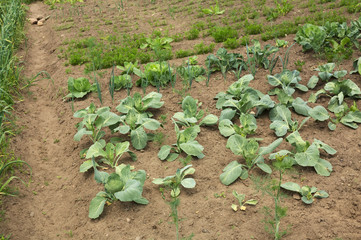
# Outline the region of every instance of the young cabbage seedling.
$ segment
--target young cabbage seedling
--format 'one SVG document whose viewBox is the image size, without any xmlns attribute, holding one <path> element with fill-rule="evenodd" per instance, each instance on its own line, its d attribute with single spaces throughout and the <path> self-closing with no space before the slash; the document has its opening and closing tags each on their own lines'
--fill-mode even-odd
<svg viewBox="0 0 361 240">
<path fill-rule="evenodd" d="M 84 172 L 88 170 L 92 167 L 92 158 L 101 157 L 103 157 L 96 163 L 102 162 L 114 168 L 118 165 L 118 162 L 122 155 L 126 152 L 130 155 L 133 161 L 137 161 L 137 157 L 134 152 L 130 151 L 129 148 L 130 143 L 127 141 L 123 142 L 119 142 L 115 145 L 112 143 L 108 143 L 106 144 L 105 140 L 101 139 L 93 144 L 88 150 L 86 153 L 86 159 L 91 159 L 86 161 L 80 166 L 80 172 Z"/>
<path fill-rule="evenodd" d="M 259 202 L 257 200 L 253 199 L 252 199 L 245 201 L 245 194 L 238 194 L 234 189 L 233 192 L 232 192 L 235 198 L 238 200 L 240 209 L 241 211 L 245 211 L 246 210 L 246 206 L 244 205 L 255 205 Z M 232 204 L 231 207 L 234 211 L 237 211 L 238 209 L 238 205 L 234 204 Z"/>
<path fill-rule="evenodd" d="M 123 114 L 120 118 L 118 126 L 113 126 L 113 132 L 119 132 L 122 134 L 128 134 L 130 131 L 131 142 L 133 147 L 138 150 L 143 149 L 146 147 L 148 140 L 148 135 L 145 131 L 145 129 L 153 130 L 157 130 L 161 126 L 160 122 L 152 118 L 153 114 L 147 110 L 151 108 L 157 109 L 163 106 L 164 102 L 160 101 L 162 94 L 154 92 L 152 92 L 141 98 L 140 93 L 135 93 L 133 97 L 129 96 L 121 101 L 119 105 L 115 108 Z"/>
<path fill-rule="evenodd" d="M 146 179 L 146 172 L 143 170 L 135 171 L 131 171 L 131 166 L 122 164 L 116 167 L 115 172 L 109 175 L 107 172 L 101 172 L 97 170 L 96 165 L 94 158 L 92 160 L 93 164 L 94 172 L 95 179 L 97 183 L 103 183 L 105 190 L 98 193 L 91 201 L 89 208 L 89 218 L 95 219 L 99 217 L 103 211 L 104 207 L 106 203 L 110 204 L 117 200 L 124 202 L 129 202 L 133 201 L 139 204 L 149 204 L 148 200 L 142 196 L 143 188 L 144 183 Z"/>
<path fill-rule="evenodd" d="M 299 193 L 301 196 L 301 200 L 306 204 L 312 204 L 314 200 L 314 198 L 326 198 L 329 196 L 327 192 L 323 190 L 317 190 L 317 188 L 315 187 L 304 186 L 300 187 L 297 183 L 291 182 L 288 182 L 281 184 L 281 188 L 291 191 Z"/>
<path fill-rule="evenodd" d="M 239 178 L 244 179 L 248 178 L 248 173 L 256 166 L 260 168 L 263 171 L 269 174 L 273 172 L 271 169 L 264 161 L 264 156 L 272 152 L 276 148 L 280 145 L 283 140 L 282 137 L 276 140 L 266 147 L 259 147 L 258 142 L 254 139 L 247 139 L 241 135 L 235 134 L 230 137 L 227 142 L 227 148 L 230 148 L 233 153 L 237 155 L 241 155 L 245 160 L 245 164 L 241 164 L 234 160 L 223 169 L 223 173 L 220 175 L 220 179 L 223 184 L 229 185 L 235 181 Z"/>
<path fill-rule="evenodd" d="M 118 123 L 122 119 L 116 114 L 111 112 L 109 107 L 96 108 L 94 104 L 95 103 L 91 103 L 89 107 L 79 110 L 72 115 L 76 118 L 83 118 L 83 120 L 77 124 L 78 132 L 74 135 L 74 140 L 79 142 L 84 135 L 88 135 L 93 142 L 94 143 L 98 141 L 103 137 L 104 137 L 105 133 L 102 128 L 111 126 Z"/>
<path fill-rule="evenodd" d="M 247 135 L 254 134 L 257 128 L 257 124 L 256 119 L 252 114 L 247 114 L 241 113 L 240 118 L 240 126 L 237 125 L 232 123 L 232 121 L 228 119 L 224 119 L 220 122 L 218 127 L 220 132 L 224 137 L 228 137 L 232 135 L 236 134 L 240 135 L 244 137 L 247 137 Z"/>
<path fill-rule="evenodd" d="M 172 120 L 175 125 L 175 129 L 177 137 L 177 143 L 172 145 L 175 147 L 168 145 L 163 145 L 158 153 L 158 156 L 160 160 L 174 161 L 178 157 L 181 152 L 185 152 L 187 155 L 194 156 L 198 158 L 202 158 L 205 156 L 202 152 L 205 148 L 195 140 L 198 135 L 200 131 L 200 127 L 197 125 L 189 127 L 184 130 L 180 130 L 177 124 L 173 118 Z"/>
<path fill-rule="evenodd" d="M 153 180 L 153 183 L 159 185 L 163 185 L 166 189 L 170 190 L 171 200 L 169 203 L 171 208 L 173 220 L 176 227 L 176 239 L 178 240 L 179 238 L 179 224 L 178 211 L 178 207 L 180 203 L 179 194 L 180 196 L 180 187 L 183 186 L 184 188 L 188 188 L 190 189 L 195 187 L 196 183 L 194 179 L 192 178 L 186 178 L 187 175 L 192 175 L 195 171 L 195 169 L 191 167 L 193 166 L 191 165 L 187 165 L 181 169 L 177 169 L 176 174 L 172 176 L 168 176 L 164 178 L 158 178 Z"/>
<path fill-rule="evenodd" d="M 202 110 L 198 111 L 198 107 L 203 103 L 199 103 L 198 100 L 193 99 L 191 96 L 188 96 L 184 98 L 182 102 L 182 106 L 183 112 L 179 112 L 175 113 L 173 117 L 176 121 L 176 123 L 187 127 L 194 126 L 198 124 L 199 124 L 199 126 L 207 125 L 206 126 L 214 125 L 218 122 L 218 117 L 212 114 L 206 115 L 199 123 L 197 122 L 204 116 L 204 111 Z"/>
</svg>

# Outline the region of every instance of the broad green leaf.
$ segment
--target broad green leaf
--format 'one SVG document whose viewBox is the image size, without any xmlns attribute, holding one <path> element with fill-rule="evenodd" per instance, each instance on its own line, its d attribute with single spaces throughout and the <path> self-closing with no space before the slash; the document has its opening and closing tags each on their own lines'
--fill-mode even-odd
<svg viewBox="0 0 361 240">
<path fill-rule="evenodd" d="M 291 182 L 288 182 L 281 184 L 281 188 L 291 191 L 301 193 L 301 188 L 297 183 Z"/>
<path fill-rule="evenodd" d="M 334 131 L 336 128 L 336 124 L 335 124 L 330 121 L 328 124 L 328 128 L 332 131 Z"/>
<path fill-rule="evenodd" d="M 177 159 L 179 155 L 178 153 L 170 153 L 165 160 L 169 162 L 173 161 Z"/>
<path fill-rule="evenodd" d="M 315 139 L 314 140 L 314 145 L 315 143 L 317 147 L 322 149 L 326 151 L 329 154 L 334 155 L 337 151 L 330 146 L 323 142 L 319 140 Z"/>
<path fill-rule="evenodd" d="M 309 200 L 306 196 L 302 196 L 301 199 L 305 204 L 312 204 L 313 202 L 313 198 L 312 196 Z"/>
<path fill-rule="evenodd" d="M 257 166 L 263 171 L 269 174 L 270 174 L 272 173 L 272 169 L 265 163 L 257 163 Z"/>
<path fill-rule="evenodd" d="M 223 170 L 223 172 L 220 176 L 220 180 L 223 184 L 228 185 L 229 185 L 239 178 L 240 177 L 242 173 L 242 164 L 240 164 L 236 161 L 232 161 L 231 163 L 226 166 Z"/>
<path fill-rule="evenodd" d="M 189 155 L 196 156 L 200 155 L 204 149 L 204 147 L 197 142 L 198 141 L 192 140 L 185 143 L 180 144 L 180 148 L 187 154 Z"/>
<path fill-rule="evenodd" d="M 224 119 L 232 120 L 235 115 L 237 111 L 230 108 L 225 108 L 227 109 L 222 110 L 221 114 L 219 118 L 219 121 L 222 121 Z"/>
<path fill-rule="evenodd" d="M 114 196 L 119 200 L 123 202 L 135 201 L 133 200 L 138 199 L 142 198 L 141 197 L 142 191 L 143 190 L 141 185 L 139 181 L 133 180 L 128 180 L 125 185 L 123 190 L 118 192 L 114 193 Z"/>
<path fill-rule="evenodd" d="M 137 129 L 133 130 L 131 130 L 131 141 L 132 145 L 135 149 L 140 150 L 146 147 L 148 139 L 146 132 L 145 132 L 143 127 L 138 127 Z"/>
<path fill-rule="evenodd" d="M 127 141 L 124 142 L 118 143 L 117 143 L 115 147 L 115 152 L 116 156 L 121 156 L 121 155 L 129 150 L 129 145 L 131 144 Z"/>
<path fill-rule="evenodd" d="M 89 218 L 94 219 L 98 218 L 103 211 L 105 203 L 106 203 L 107 199 L 103 197 L 99 196 L 95 196 L 91 201 L 89 208 Z"/>
<path fill-rule="evenodd" d="M 182 102 L 182 108 L 185 115 L 185 117 L 195 117 L 197 113 L 197 104 L 196 100 L 191 97 L 192 96 L 188 96 L 184 98 Z"/>
<path fill-rule="evenodd" d="M 298 97 L 292 102 L 292 107 L 294 108 L 295 112 L 304 116 L 309 116 L 309 113 L 308 113 L 311 108 L 307 105 L 307 102 L 303 101 L 304 100 Z"/>
<path fill-rule="evenodd" d="M 194 188 L 196 185 L 196 183 L 194 179 L 192 178 L 186 178 L 182 180 L 181 183 L 183 187 L 188 188 Z"/>
<path fill-rule="evenodd" d="M 143 110 L 147 110 L 148 108 L 152 108 L 157 109 L 163 106 L 164 104 L 165 103 L 159 100 L 162 98 L 162 94 L 155 92 L 151 92 L 145 96 L 142 100 L 143 104 Z"/>
<path fill-rule="evenodd" d="M 220 121 L 219 126 L 218 125 L 220 133 L 225 137 L 228 137 L 235 133 L 235 131 L 233 127 L 233 123 L 228 119 L 222 119 L 224 120 Z"/>
<path fill-rule="evenodd" d="M 114 129 L 114 131 L 120 131 L 118 132 L 122 134 L 126 134 L 130 131 L 130 127 L 127 125 L 120 125 L 120 126 Z"/>
<path fill-rule="evenodd" d="M 74 136 L 74 141 L 80 141 L 83 136 L 86 135 L 92 135 L 92 131 L 89 131 L 85 128 L 83 128 L 79 130 Z"/>
<path fill-rule="evenodd" d="M 150 118 L 147 118 L 143 119 L 143 121 L 142 126 L 147 129 L 152 130 L 157 130 L 160 126 L 160 122 L 154 119 Z"/>
<path fill-rule="evenodd" d="M 170 154 L 171 146 L 167 145 L 163 145 L 158 153 L 158 158 L 161 160 L 165 160 L 169 155 Z"/>
<path fill-rule="evenodd" d="M 218 117 L 212 114 L 207 115 L 205 118 L 203 118 L 199 125 L 201 126 L 204 125 L 213 125 L 217 123 L 218 119 Z"/>
<path fill-rule="evenodd" d="M 96 127 L 98 128 L 107 127 L 115 124 L 119 122 L 121 118 L 117 114 L 107 111 L 109 112 L 105 112 L 100 115 L 99 116 L 95 122 Z"/>
<path fill-rule="evenodd" d="M 261 156 L 271 153 L 273 151 L 282 143 L 283 139 L 284 138 L 279 138 L 266 147 L 261 147 L 259 150 L 259 155 Z"/>
<path fill-rule="evenodd" d="M 309 110 L 309 115 L 314 119 L 320 121 L 324 121 L 328 119 L 329 119 L 329 114 L 327 110 L 322 106 L 319 105 Z"/>
<path fill-rule="evenodd" d="M 304 92 L 307 92 L 308 90 L 309 89 L 305 86 L 301 84 L 297 83 L 295 85 L 296 88 Z"/>
<path fill-rule="evenodd" d="M 314 167 L 317 173 L 322 176 L 330 176 L 330 174 L 332 171 L 332 167 L 331 163 L 326 160 L 323 159 L 319 159 L 319 160 Z"/>
<path fill-rule="evenodd" d="M 106 183 L 109 176 L 110 175 L 106 172 L 102 172 L 98 171 L 96 167 L 96 163 L 94 157 L 92 157 L 92 160 L 94 172 L 94 178 L 97 183 L 101 183 L 104 184 Z"/>
<path fill-rule="evenodd" d="M 319 78 L 317 76 L 313 75 L 309 80 L 307 84 L 307 87 L 311 89 L 314 89 L 317 84 L 319 80 Z"/>
<path fill-rule="evenodd" d="M 244 205 L 253 205 L 253 206 L 258 204 L 258 200 L 252 199 L 246 201 L 245 200 Z"/>
<path fill-rule="evenodd" d="M 227 142 L 227 148 L 231 148 L 230 149 L 233 153 L 237 155 L 241 155 L 243 150 L 243 148 L 247 142 L 247 139 L 241 135 L 235 134 L 230 137 Z"/>
<path fill-rule="evenodd" d="M 312 145 L 308 147 L 308 148 L 305 152 L 297 153 L 295 155 L 295 160 L 297 163 L 298 164 L 305 167 L 310 166 L 314 166 L 318 163 L 320 156 L 320 154 L 316 144 L 313 143 Z"/>
<path fill-rule="evenodd" d="M 315 199 L 316 198 L 328 198 L 329 196 L 329 195 L 326 191 L 322 190 L 320 190 L 318 191 L 314 194 Z"/>
<path fill-rule="evenodd" d="M 83 172 L 81 173 L 88 171 L 91 167 L 92 169 L 93 165 L 92 160 L 88 160 L 84 162 L 83 162 L 80 167 L 80 172 Z M 98 164 L 95 165 L 98 166 Z"/>
<path fill-rule="evenodd" d="M 105 147 L 105 141 L 103 140 L 101 140 L 96 142 L 91 146 L 87 152 L 86 157 L 88 159 L 93 157 L 97 157 L 101 156 L 104 157 L 106 156 L 106 152 L 102 149 Z"/>
<path fill-rule="evenodd" d="M 289 128 L 288 124 L 284 121 L 277 120 L 273 121 L 270 125 L 270 129 L 272 130 L 275 130 L 275 133 L 278 137 L 283 136 L 286 134 Z"/>
<path fill-rule="evenodd" d="M 134 105 L 134 101 L 132 97 L 128 96 L 128 97 L 120 101 L 120 103 L 116 108 L 116 110 L 122 113 L 126 114 L 130 111 L 129 110 L 133 109 Z"/>
</svg>

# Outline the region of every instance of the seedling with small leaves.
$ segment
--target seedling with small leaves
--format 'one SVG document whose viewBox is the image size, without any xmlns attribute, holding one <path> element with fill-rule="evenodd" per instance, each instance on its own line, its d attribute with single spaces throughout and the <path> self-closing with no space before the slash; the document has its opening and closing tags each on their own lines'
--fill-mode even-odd
<svg viewBox="0 0 361 240">
<path fill-rule="evenodd" d="M 210 8 L 206 9 L 208 8 L 202 9 L 202 12 L 208 15 L 220 15 L 224 13 L 226 11 L 224 10 L 220 10 L 219 5 L 217 0 L 215 6 L 210 6 Z"/>
<path fill-rule="evenodd" d="M 188 175 L 194 174 L 195 170 L 191 165 L 187 165 L 181 169 L 177 169 L 176 174 L 172 176 L 168 176 L 164 178 L 158 178 L 153 180 L 153 183 L 159 185 L 163 185 L 166 189 L 170 190 L 171 200 L 169 203 L 172 212 L 171 215 L 173 217 L 173 221 L 176 227 L 176 239 L 179 240 L 179 226 L 178 207 L 180 203 L 179 194 L 180 196 L 180 187 L 182 186 L 185 188 L 191 189 L 195 187 L 197 182 L 192 178 L 186 178 L 187 174 Z"/>
<path fill-rule="evenodd" d="M 94 176 L 97 183 L 100 183 L 104 185 L 105 190 L 98 193 L 92 200 L 89 207 L 89 218 L 95 219 L 99 217 L 103 211 L 106 203 L 110 204 L 117 200 L 124 202 L 129 202 L 133 201 L 139 204 L 148 204 L 148 200 L 142 196 L 143 188 L 144 183 L 146 179 L 146 172 L 143 170 L 135 171 L 131 171 L 131 166 L 122 164 L 116 167 L 115 172 L 110 174 L 106 172 L 98 171 L 96 167 L 95 160 L 93 159 Z"/>
<path fill-rule="evenodd" d="M 199 107 L 203 104 L 197 100 L 192 98 L 191 96 L 188 96 L 184 98 L 182 102 L 182 106 L 183 112 L 178 112 L 174 114 L 173 119 L 175 119 L 177 124 L 187 127 L 194 126 L 198 124 L 200 126 L 209 126 L 214 125 L 218 122 L 218 117 L 212 114 L 210 114 L 206 116 L 202 119 L 204 115 L 204 111 L 202 110 L 198 111 L 198 107 Z M 200 121 L 199 123 L 197 122 Z"/>
<path fill-rule="evenodd" d="M 250 199 L 246 201 L 245 200 L 245 194 L 238 194 L 234 189 L 233 191 L 233 196 L 237 199 L 239 204 L 239 208 L 241 211 L 245 211 L 246 210 L 246 206 L 244 205 L 253 205 L 253 206 L 257 204 L 258 202 L 258 201 L 254 199 Z M 238 205 L 234 204 L 232 204 L 231 207 L 235 212 L 238 210 Z"/>
<path fill-rule="evenodd" d="M 306 204 L 312 204 L 314 200 L 314 198 L 327 198 L 329 195 L 326 191 L 322 190 L 317 190 L 317 188 L 315 187 L 304 186 L 300 187 L 297 183 L 291 182 L 288 182 L 281 184 L 281 188 L 291 191 L 299 193 L 301 196 L 301 200 Z"/>
</svg>

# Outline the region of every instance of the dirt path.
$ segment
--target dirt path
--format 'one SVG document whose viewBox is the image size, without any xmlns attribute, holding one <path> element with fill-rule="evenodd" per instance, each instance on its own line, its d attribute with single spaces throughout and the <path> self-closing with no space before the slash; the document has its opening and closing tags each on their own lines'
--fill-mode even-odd
<svg viewBox="0 0 361 240">
<path fill-rule="evenodd" d="M 68 185 L 71 180 L 67 176 L 68 169 L 64 167 L 63 157 L 67 154 L 61 142 L 67 137 L 67 131 L 62 128 L 59 116 L 65 112 L 58 112 L 57 102 L 61 102 L 56 97 L 56 90 L 49 80 L 42 80 L 30 88 L 28 92 L 24 92 L 24 100 L 16 105 L 19 126 L 24 126 L 21 132 L 14 140 L 15 152 L 20 158 L 30 164 L 33 170 L 32 181 L 29 188 L 20 187 L 20 195 L 14 199 L 5 199 L 11 201 L 14 206 L 6 211 L 7 219 L 4 223 L 4 228 L 14 235 L 11 239 L 47 239 L 55 233 L 60 234 L 66 232 L 66 219 L 61 217 L 69 211 L 62 208 L 62 203 L 68 202 L 72 196 L 65 193 L 62 189 L 72 187 Z M 34 76 L 41 71 L 46 71 L 51 75 L 56 74 L 56 67 L 57 58 L 55 54 L 51 54 L 55 48 L 53 31 L 46 21 L 44 26 L 31 25 L 27 24 L 27 51 L 25 55 L 25 68 L 22 75 L 29 77 Z M 30 5 L 28 16 L 43 16 L 48 15 L 48 7 L 42 3 L 38 2 Z M 52 184 L 56 181 L 62 181 L 64 184 Z"/>
</svg>

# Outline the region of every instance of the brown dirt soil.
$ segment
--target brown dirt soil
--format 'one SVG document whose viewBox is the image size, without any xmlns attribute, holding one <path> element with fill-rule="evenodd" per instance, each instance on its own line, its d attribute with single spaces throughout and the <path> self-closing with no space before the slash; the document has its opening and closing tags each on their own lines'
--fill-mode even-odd
<svg viewBox="0 0 361 240">
<path fill-rule="evenodd" d="M 67 88 L 67 80 L 69 76 L 65 75 L 64 61 L 57 58 L 58 50 L 63 40 L 76 37 L 76 30 L 58 32 L 53 30 L 59 23 L 47 6 L 39 1 L 30 5 L 29 16 L 48 15 L 53 16 L 42 26 L 27 25 L 27 48 L 19 53 L 25 61 L 24 76 L 33 76 L 44 70 L 50 74 L 54 82 L 44 80 L 37 82 L 24 92 L 24 100 L 15 105 L 16 114 L 21 132 L 12 141 L 17 156 L 31 165 L 33 171 L 31 184 L 27 189 L 19 184 L 20 193 L 18 197 L 3 199 L 3 206 L 6 211 L 6 220 L 0 224 L 0 232 L 6 234 L 12 233 L 12 240 L 38 239 L 156 239 L 160 240 L 175 239 L 175 226 L 171 224 L 170 209 L 159 192 L 159 187 L 151 183 L 152 179 L 174 174 L 176 169 L 182 166 L 180 162 L 162 162 L 156 157 L 160 146 L 152 142 L 142 151 L 136 151 L 139 160 L 133 163 L 126 157 L 121 162 L 132 164 L 137 169 L 146 169 L 148 178 L 144 186 L 143 196 L 149 200 L 150 204 L 144 206 L 133 203 L 122 203 L 118 202 L 106 207 L 100 218 L 96 220 L 88 219 L 88 209 L 90 201 L 104 187 L 95 183 L 93 173 L 79 174 L 79 167 L 82 162 L 79 156 L 80 150 L 90 145 L 90 141 L 83 139 L 80 143 L 72 140 L 76 130 L 75 125 L 79 120 L 72 117 L 71 103 L 62 101 L 62 91 Z M 361 129 L 352 130 L 340 124 L 334 132 L 328 131 L 327 123 L 310 121 L 300 130 L 303 138 L 310 141 L 316 138 L 327 143 L 339 152 L 334 156 L 321 156 L 331 162 L 334 170 L 329 178 L 317 175 L 313 169 L 299 168 L 285 176 L 285 181 L 292 181 L 326 190 L 330 195 L 328 199 L 317 200 L 311 205 L 306 205 L 292 197 L 284 199 L 283 204 L 288 207 L 288 214 L 282 221 L 283 229 L 288 225 L 292 228 L 283 239 L 361 239 L 361 208 L 360 143 Z M 227 139 L 220 135 L 217 127 L 203 128 L 197 140 L 205 147 L 203 159 L 191 160 L 195 170 L 196 188 L 189 190 L 182 190 L 179 209 L 180 223 L 180 233 L 184 237 L 194 233 L 194 239 L 273 239 L 265 230 L 262 222 L 264 205 L 272 208 L 273 202 L 268 196 L 255 191 L 251 180 L 237 181 L 229 186 L 224 186 L 219 180 L 219 176 L 226 165 L 233 160 L 243 161 L 225 147 Z M 223 81 L 222 76 L 218 73 L 213 74 L 208 89 L 204 82 L 194 83 L 189 94 L 203 103 L 202 108 L 218 116 L 221 112 L 215 108 L 216 101 L 212 99 L 219 91 L 225 91 L 235 78 L 229 73 L 227 81 Z M 155 118 L 159 118 L 162 114 L 167 114 L 167 121 L 161 131 L 167 136 L 165 144 L 175 143 L 174 127 L 170 119 L 173 114 L 181 110 L 180 106 L 181 96 L 168 88 L 161 90 L 165 104 L 160 110 L 155 112 Z M 303 54 L 300 46 L 296 45 L 291 49 L 290 60 L 290 67 L 297 59 L 306 61 L 301 74 L 304 85 L 314 73 L 313 68 L 323 62 L 309 54 Z M 277 138 L 269 128 L 270 123 L 267 112 L 257 120 L 258 126 L 256 137 L 264 138 L 260 145 L 267 145 Z M 232 196 L 232 190 L 246 194 L 247 198 L 259 199 L 259 205 L 249 206 L 245 212 L 233 212 L 230 206 L 238 201 Z M 251 86 L 265 92 L 272 88 L 265 82 L 268 71 L 259 70 Z M 74 110 L 85 108 L 92 102 L 100 106 L 97 96 L 93 93 L 83 100 L 74 102 Z M 103 106 L 111 106 L 114 111 L 119 101 L 112 102 L 110 96 L 104 91 Z M 83 76 L 83 67 L 73 67 L 71 76 L 76 77 Z M 106 89 L 110 71 L 100 79 L 102 89 Z M 350 71 L 352 64 L 351 60 L 344 62 L 339 68 Z M 134 5 L 128 16 L 142 18 Z M 187 24 L 176 17 L 173 23 L 178 28 Z M 90 12 L 95 3 L 89 0 L 83 9 Z M 119 100 L 127 96 L 124 90 L 115 94 L 115 99 Z M 361 86 L 361 79 L 359 75 L 347 76 Z M 76 29 L 86 25 L 84 22 L 76 22 Z M 289 148 L 288 143 L 284 142 L 278 149 Z M 245 55 L 245 47 L 234 50 Z M 203 64 L 207 54 L 197 58 Z M 329 99 L 321 99 L 318 103 L 325 105 Z M 139 26 L 138 31 L 147 30 L 148 26 Z M 309 94 L 297 94 L 304 99 L 308 99 Z M 172 64 L 180 64 L 182 60 L 172 60 Z M 253 171 L 253 175 L 262 175 L 261 171 Z M 148 87 L 147 92 L 156 91 L 153 87 Z M 18 173 L 25 180 L 29 175 Z M 295 36 L 287 36 L 286 40 L 291 41 Z M 181 89 L 181 84 L 178 80 L 177 89 Z M 187 42 L 181 47 L 187 49 Z M 135 88 L 132 93 L 142 90 Z M 225 197 L 214 197 L 221 194 Z M 147 14 L 152 16 L 153 10 Z M 181 21 L 183 25 L 177 26 Z"/>
</svg>

